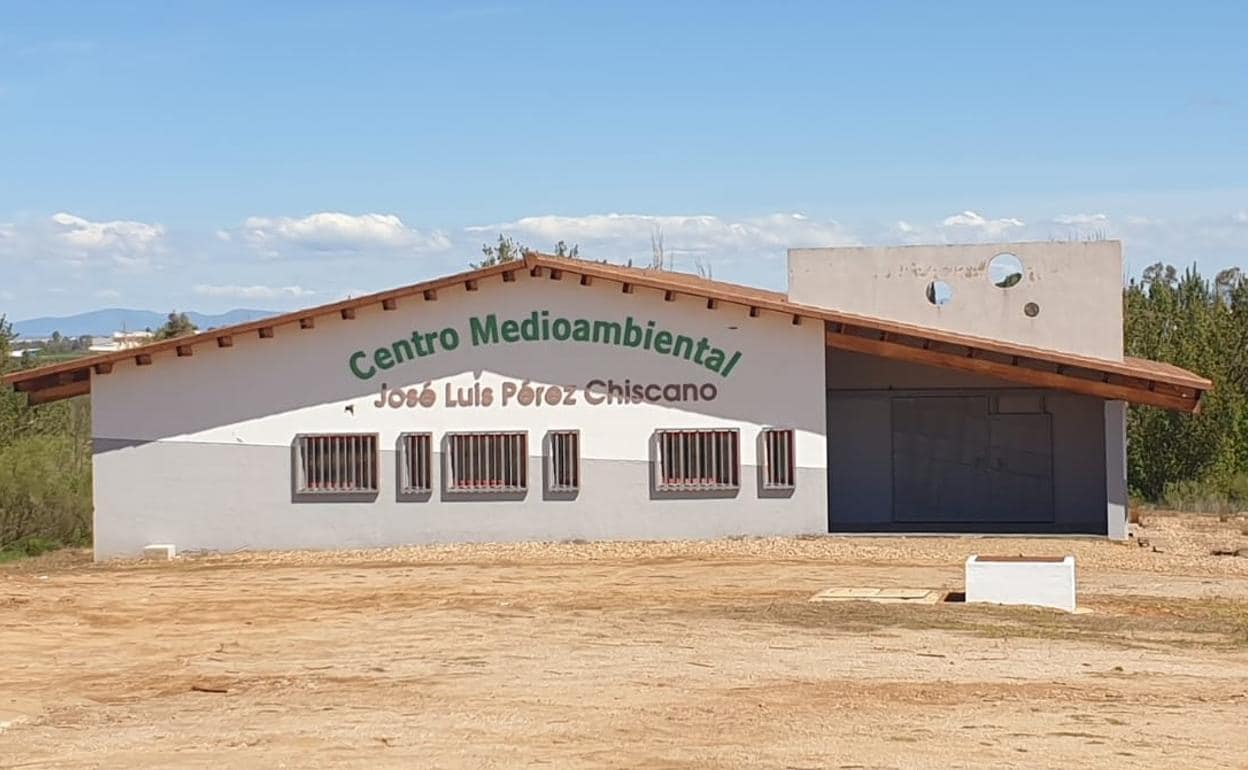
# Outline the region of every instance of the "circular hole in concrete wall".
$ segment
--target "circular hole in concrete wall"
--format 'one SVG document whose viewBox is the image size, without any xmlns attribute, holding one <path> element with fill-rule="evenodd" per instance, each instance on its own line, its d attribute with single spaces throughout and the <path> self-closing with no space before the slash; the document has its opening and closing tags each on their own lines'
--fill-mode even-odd
<svg viewBox="0 0 1248 770">
<path fill-rule="evenodd" d="M 1000 288 L 1009 288 L 1018 284 L 1023 279 L 1023 266 L 1020 259 L 1014 254 L 1006 252 L 995 256 L 988 262 L 988 276 L 992 284 Z"/>
<path fill-rule="evenodd" d="M 1034 302 L 1029 302 L 1024 305 L 1024 314 L 1028 317 L 1033 318 L 1039 315 L 1040 309 L 1039 305 Z"/>
<path fill-rule="evenodd" d="M 945 282 L 940 280 L 935 280 L 928 284 L 926 290 L 926 296 L 928 301 L 934 305 L 941 306 L 950 302 L 953 295 L 953 291 L 951 286 Z"/>
</svg>

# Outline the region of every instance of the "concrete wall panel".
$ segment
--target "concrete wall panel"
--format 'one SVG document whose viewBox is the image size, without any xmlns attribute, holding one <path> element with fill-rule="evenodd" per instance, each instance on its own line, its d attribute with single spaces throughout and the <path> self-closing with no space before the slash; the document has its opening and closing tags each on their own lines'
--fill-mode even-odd
<svg viewBox="0 0 1248 770">
<path fill-rule="evenodd" d="M 789 296 L 792 301 L 868 316 L 1109 360 L 1123 359 L 1123 324 L 1122 313 L 1123 261 L 1120 241 L 1088 242 L 1034 242 L 1030 243 L 791 249 L 789 253 Z M 1019 283 L 1000 289 L 989 280 L 989 262 L 995 255 L 1008 252 L 1015 254 L 1024 266 Z M 946 305 L 929 303 L 925 290 L 932 281 L 943 281 L 953 293 Z M 1040 311 L 1033 318 L 1024 311 L 1030 302 Z"/>
</svg>

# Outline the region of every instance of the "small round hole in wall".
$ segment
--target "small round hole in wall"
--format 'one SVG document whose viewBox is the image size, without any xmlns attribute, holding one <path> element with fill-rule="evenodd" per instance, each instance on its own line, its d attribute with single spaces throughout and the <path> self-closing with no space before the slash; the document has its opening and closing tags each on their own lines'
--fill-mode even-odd
<svg viewBox="0 0 1248 770">
<path fill-rule="evenodd" d="M 927 286 L 926 291 L 927 300 L 934 305 L 941 306 L 950 302 L 953 295 L 953 291 L 951 286 L 945 282 L 940 280 L 931 281 Z"/>
<path fill-rule="evenodd" d="M 1029 302 L 1025 304 L 1023 309 L 1026 316 L 1032 318 L 1038 316 L 1040 309 L 1039 305 L 1034 302 Z"/>
<path fill-rule="evenodd" d="M 988 262 L 988 276 L 993 285 L 1002 288 L 1009 288 L 1018 284 L 1023 279 L 1023 266 L 1021 261 L 1015 254 L 1005 252 L 996 255 Z"/>
</svg>

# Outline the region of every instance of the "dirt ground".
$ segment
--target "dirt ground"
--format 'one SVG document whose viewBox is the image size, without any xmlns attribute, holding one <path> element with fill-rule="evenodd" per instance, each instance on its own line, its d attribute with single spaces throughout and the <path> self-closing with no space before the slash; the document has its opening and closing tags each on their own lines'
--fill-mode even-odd
<svg viewBox="0 0 1248 770">
<path fill-rule="evenodd" d="M 165 768 L 299 767 L 938 768 L 1248 768 L 1248 557 L 1212 554 L 1248 547 L 1248 519 L 1153 514 L 1144 521 L 1148 546 L 1073 539 L 876 538 L 743 539 L 711 542 L 457 546 L 342 552 L 204 555 L 167 563 L 88 564 L 83 556 L 60 554 L 0 569 L 0 767 Z M 962 560 L 970 554 L 1076 554 L 1084 614 L 953 604 L 922 606 L 810 603 L 811 594 L 836 585 L 962 589 Z"/>
</svg>

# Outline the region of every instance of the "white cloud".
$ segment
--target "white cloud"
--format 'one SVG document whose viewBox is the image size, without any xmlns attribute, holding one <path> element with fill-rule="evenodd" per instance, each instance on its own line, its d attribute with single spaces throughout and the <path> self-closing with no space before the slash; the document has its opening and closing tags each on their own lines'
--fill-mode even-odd
<svg viewBox="0 0 1248 770">
<path fill-rule="evenodd" d="M 1001 237 L 1007 231 L 1026 226 L 1024 220 L 1012 217 L 993 219 L 989 219 L 971 209 L 944 218 L 941 225 L 952 233 L 972 233 L 980 237 L 989 239 Z"/>
<path fill-rule="evenodd" d="M 320 212 L 302 218 L 280 217 L 274 218 L 254 216 L 246 219 L 237 231 L 238 237 L 266 256 L 288 255 L 292 253 L 353 254 L 370 251 L 399 252 L 438 251 L 451 246 L 449 237 L 442 231 L 425 232 L 409 227 L 396 215 L 371 213 L 356 215 L 337 212 Z M 218 239 L 232 241 L 234 234 L 220 230 Z"/>
<path fill-rule="evenodd" d="M 65 212 L 59 212 L 49 217 L 49 228 L 52 240 L 51 248 L 68 261 L 78 264 L 83 264 L 103 259 L 123 268 L 145 268 L 160 248 L 166 232 L 161 225 L 127 220 L 93 221 Z"/>
<path fill-rule="evenodd" d="M 245 299 L 272 299 L 289 297 L 294 298 L 304 297 L 312 295 L 317 292 L 295 285 L 287 286 L 245 285 L 216 285 L 200 284 L 193 287 L 194 294 L 210 297 L 225 297 Z"/>
<path fill-rule="evenodd" d="M 1104 213 L 1092 214 L 1081 213 L 1079 214 L 1062 215 L 1054 217 L 1053 221 L 1058 224 L 1072 226 L 1104 225 L 1109 222 L 1109 217 Z"/>
<path fill-rule="evenodd" d="M 1245 210 L 1234 213 L 1232 217 L 1233 221 L 1239 224 L 1248 224 L 1248 210 Z"/>
<path fill-rule="evenodd" d="M 107 288 L 99 289 L 93 292 L 92 296 L 101 299 L 115 299 L 120 298 L 121 292 L 115 289 Z"/>
<path fill-rule="evenodd" d="M 550 215 L 527 217 L 508 222 L 466 228 L 469 233 L 506 233 L 535 248 L 550 249 L 558 240 L 578 244 L 582 255 L 593 258 L 640 258 L 648 262 L 652 254 L 651 238 L 661 235 L 665 252 L 673 256 L 740 258 L 744 256 L 782 257 L 786 248 L 806 246 L 856 245 L 857 239 L 838 222 L 813 220 L 800 213 L 782 213 L 732 220 L 712 215 L 657 215 L 609 213 L 580 216 Z"/>
</svg>

